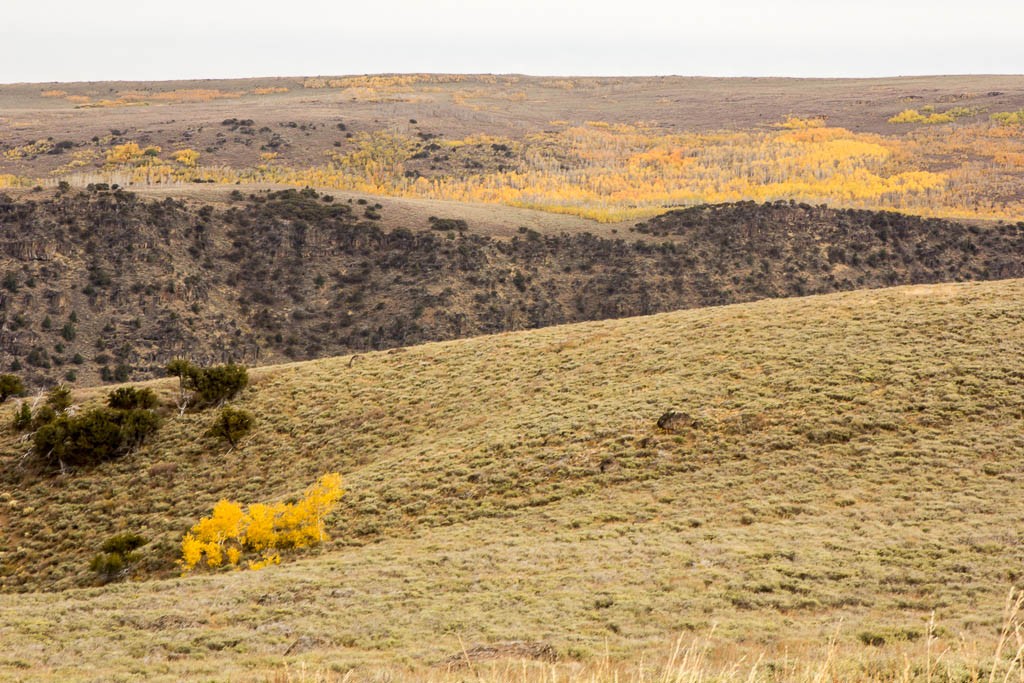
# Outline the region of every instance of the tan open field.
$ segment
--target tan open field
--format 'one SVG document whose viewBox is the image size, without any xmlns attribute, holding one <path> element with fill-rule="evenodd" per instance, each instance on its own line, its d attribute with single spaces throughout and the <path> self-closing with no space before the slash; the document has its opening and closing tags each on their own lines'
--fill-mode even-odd
<svg viewBox="0 0 1024 683">
<path fill-rule="evenodd" d="M 394 196 L 520 206 L 620 223 L 653 216 L 670 206 L 725 201 L 787 199 L 969 219 L 1024 219 L 1020 179 L 1024 155 L 1018 112 L 1024 108 L 1024 76 L 964 76 L 875 79 L 543 78 L 512 76 L 402 75 L 155 83 L 26 84 L 0 86 L 0 182 L 15 186 L 115 182 L 135 188 L 160 183 L 275 183 Z"/>
</svg>

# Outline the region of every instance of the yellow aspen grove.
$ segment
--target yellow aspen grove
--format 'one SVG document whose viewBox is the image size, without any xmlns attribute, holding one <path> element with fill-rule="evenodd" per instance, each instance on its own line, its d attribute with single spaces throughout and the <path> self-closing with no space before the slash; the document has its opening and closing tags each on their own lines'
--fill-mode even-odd
<svg viewBox="0 0 1024 683">
<path fill-rule="evenodd" d="M 580 216 L 606 222 L 642 219 L 674 207 L 708 203 L 787 200 L 868 209 L 886 209 L 953 218 L 981 217 L 1020 220 L 1024 215 L 1024 199 L 1004 188 L 1016 186 L 1024 145 L 1024 126 L 1019 112 L 1003 112 L 988 121 L 917 127 L 900 138 L 857 132 L 828 125 L 824 117 L 792 117 L 758 130 L 675 133 L 656 126 L 593 121 L 528 135 L 518 140 L 480 134 L 449 140 L 435 137 L 427 146 L 421 138 L 394 131 L 359 132 L 345 148 L 323 150 L 324 164 L 296 169 L 278 152 L 262 152 L 249 168 L 200 165 L 194 149 L 174 152 L 174 163 L 160 159 L 160 149 L 130 142 L 113 146 L 106 153 L 106 180 L 126 185 L 196 182 L 233 183 L 281 183 L 391 196 L 501 204 Z M 891 120 L 924 123 L 952 122 L 978 114 L 960 106 L 941 112 L 925 107 L 899 113 Z M 27 158 L 44 151 L 46 140 L 4 152 L 8 158 Z M 960 163 L 935 165 L 935 158 L 961 158 Z M 346 88 L 376 80 L 345 80 Z"/>
<path fill-rule="evenodd" d="M 955 107 L 943 112 L 935 112 L 934 107 L 928 106 L 919 111 L 915 109 L 906 109 L 888 119 L 888 123 L 903 123 L 938 124 L 951 123 L 960 118 L 977 115 L 978 111 L 972 108 Z"/>
<path fill-rule="evenodd" d="M 295 503 L 253 504 L 246 509 L 239 503 L 223 499 L 215 505 L 211 515 L 200 520 L 183 536 L 179 564 L 186 573 L 204 561 L 211 568 L 221 567 L 225 562 L 232 566 L 238 566 L 247 555 L 256 555 L 248 560 L 249 569 L 257 569 L 280 562 L 279 549 L 313 546 L 326 540 L 325 519 L 336 507 L 344 492 L 340 473 L 327 473 L 306 490 L 304 497 Z"/>
<path fill-rule="evenodd" d="M 137 165 L 150 163 L 157 159 L 162 150 L 159 146 L 149 146 L 142 149 L 136 142 L 129 142 L 123 144 L 117 145 L 108 150 L 106 156 L 106 162 L 108 166 L 125 165 Z"/>
</svg>

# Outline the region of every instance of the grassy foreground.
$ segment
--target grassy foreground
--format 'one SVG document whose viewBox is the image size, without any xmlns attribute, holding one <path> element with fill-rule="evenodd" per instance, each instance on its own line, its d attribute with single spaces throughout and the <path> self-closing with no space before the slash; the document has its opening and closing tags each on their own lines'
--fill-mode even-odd
<svg viewBox="0 0 1024 683">
<path fill-rule="evenodd" d="M 17 470 L 17 436 L 3 435 L 0 505 L 0 579 L 7 594 L 0 595 L 0 678 L 52 680 L 747 680 L 1004 680 L 1020 644 L 1014 634 L 999 648 L 1007 592 L 1024 574 L 1021 482 L 1024 445 L 1024 280 L 900 288 L 758 303 L 552 328 L 261 369 L 238 404 L 257 415 L 257 428 L 239 449 L 227 453 L 202 435 L 213 415 L 173 417 L 153 444 L 132 457 L 64 477 L 42 479 Z M 343 472 L 348 491 L 330 529 L 335 541 L 303 558 L 263 570 L 174 577 L 174 551 L 181 534 L 221 496 L 252 502 L 287 499 L 329 469 Z M 124 529 L 152 538 L 135 582 L 89 588 L 88 562 L 104 538 Z M 657 428 L 658 417 L 670 407 L 689 415 L 672 432 Z M 679 633 L 690 663 L 668 659 Z M 169 397 L 175 384 L 160 380 L 150 384 Z"/>
</svg>

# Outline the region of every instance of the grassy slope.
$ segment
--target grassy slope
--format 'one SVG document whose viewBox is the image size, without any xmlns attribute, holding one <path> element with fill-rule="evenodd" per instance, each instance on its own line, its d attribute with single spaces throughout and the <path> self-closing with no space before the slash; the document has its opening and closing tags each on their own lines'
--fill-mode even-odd
<svg viewBox="0 0 1024 683">
<path fill-rule="evenodd" d="M 261 369 L 240 404 L 258 415 L 259 428 L 238 452 L 224 454 L 198 436 L 210 414 L 171 420 L 155 444 L 131 458 L 57 481 L 6 483 L 0 509 L 5 587 L 68 589 L 86 578 L 88 558 L 104 537 L 124 527 L 157 539 L 147 549 L 154 572 L 184 530 L 222 495 L 254 501 L 287 497 L 330 468 L 344 472 L 349 492 L 332 526 L 333 544 L 307 558 L 258 573 L 233 573 L 56 592 L 0 596 L 0 677 L 105 678 L 112 671 L 168 677 L 245 676 L 297 660 L 336 670 L 372 662 L 434 663 L 470 644 L 524 639 L 551 643 L 562 656 L 593 656 L 608 647 L 616 657 L 661 646 L 672 633 L 716 628 L 720 657 L 765 652 L 769 661 L 815 653 L 842 618 L 840 647 L 853 658 L 867 651 L 858 634 L 882 635 L 888 643 L 871 657 L 896 662 L 935 610 L 946 643 L 993 640 L 1006 590 L 1020 576 L 1024 551 L 1020 541 L 1024 323 L 1024 281 L 903 288 L 757 303 L 493 336 L 344 358 Z M 673 434 L 657 430 L 655 420 L 671 405 L 692 414 L 697 426 Z M 5 436 L 5 470 L 18 448 Z"/>
</svg>

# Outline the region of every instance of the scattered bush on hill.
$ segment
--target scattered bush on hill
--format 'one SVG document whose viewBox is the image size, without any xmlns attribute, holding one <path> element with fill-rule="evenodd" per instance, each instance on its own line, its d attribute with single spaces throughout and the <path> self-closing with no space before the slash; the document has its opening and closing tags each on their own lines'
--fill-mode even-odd
<svg viewBox="0 0 1024 683">
<path fill-rule="evenodd" d="M 97 575 L 101 583 L 107 583 L 124 578 L 130 573 L 131 567 L 141 559 L 140 554 L 134 551 L 148 543 L 147 539 L 138 534 L 131 532 L 124 532 L 116 535 L 105 541 L 101 547 L 102 552 L 96 555 L 90 563 L 90 567 Z"/>
<path fill-rule="evenodd" d="M 232 398 L 248 384 L 248 376 L 246 366 L 235 364 L 228 364 L 205 367 L 199 366 L 180 358 L 171 361 L 166 367 L 166 374 L 179 377 L 180 383 L 180 391 L 179 408 L 182 412 L 190 406 L 201 408 L 220 404 Z"/>
<path fill-rule="evenodd" d="M 1024 108 L 1013 112 L 996 112 L 991 115 L 991 120 L 1002 126 L 1013 126 L 1024 125 Z"/>
<path fill-rule="evenodd" d="M 0 403 L 5 402 L 8 397 L 22 394 L 25 390 L 24 386 L 20 378 L 12 374 L 0 374 Z"/>
<path fill-rule="evenodd" d="M 18 410 L 15 414 L 12 425 L 15 430 L 20 431 L 27 429 L 31 425 L 32 419 L 32 414 L 30 406 L 26 401 L 22 401 L 19 406 Z"/>
<path fill-rule="evenodd" d="M 295 503 L 253 504 L 244 509 L 240 503 L 223 499 L 214 506 L 211 516 L 203 518 L 186 533 L 182 541 L 182 556 L 179 562 L 185 572 L 191 571 L 202 562 L 213 569 L 226 564 L 237 567 L 245 558 L 249 569 L 259 569 L 271 564 L 280 563 L 280 550 L 313 546 L 327 539 L 323 521 L 336 507 L 343 493 L 341 474 L 335 472 L 325 474 L 306 490 L 304 497 Z"/>
<path fill-rule="evenodd" d="M 107 404 L 110 408 L 125 410 L 140 409 L 149 410 L 153 409 L 157 406 L 158 400 L 156 395 L 150 388 L 122 387 L 111 392 L 108 397 Z"/>
<path fill-rule="evenodd" d="M 66 411 L 72 404 L 72 397 L 70 389 L 61 384 L 54 387 L 48 392 L 45 405 L 57 412 Z"/>
<path fill-rule="evenodd" d="M 34 429 L 32 454 L 36 462 L 44 467 L 64 469 L 70 467 L 95 465 L 127 454 L 138 448 L 159 428 L 160 418 L 153 409 L 156 405 L 156 398 L 150 389 L 138 390 L 130 387 L 117 390 L 108 397 L 108 405 L 79 412 L 73 410 L 70 390 L 61 385 L 50 390 L 44 403 L 33 414 L 27 402 L 23 402 L 14 419 L 15 429 Z"/>
<path fill-rule="evenodd" d="M 205 435 L 226 440 L 232 449 L 236 447 L 239 440 L 249 433 L 254 423 L 253 414 L 243 410 L 225 406 L 221 411 Z"/>
<path fill-rule="evenodd" d="M 60 414 L 38 428 L 33 437 L 33 450 L 40 462 L 48 466 L 68 467 L 93 465 L 122 456 L 138 448 L 159 426 L 159 418 L 153 411 L 141 409 L 121 410 L 106 408 L 96 408 L 74 415 Z"/>
<path fill-rule="evenodd" d="M 462 219 L 440 218 L 431 215 L 428 220 L 431 229 L 441 231 L 453 231 L 464 232 L 468 230 L 468 222 Z"/>
<path fill-rule="evenodd" d="M 888 123 L 919 123 L 931 125 L 946 123 L 950 123 L 960 118 L 973 116 L 978 113 L 976 109 L 961 107 L 955 107 L 943 112 L 936 112 L 933 106 L 926 106 L 919 111 L 915 109 L 906 109 L 888 119 Z"/>
</svg>

